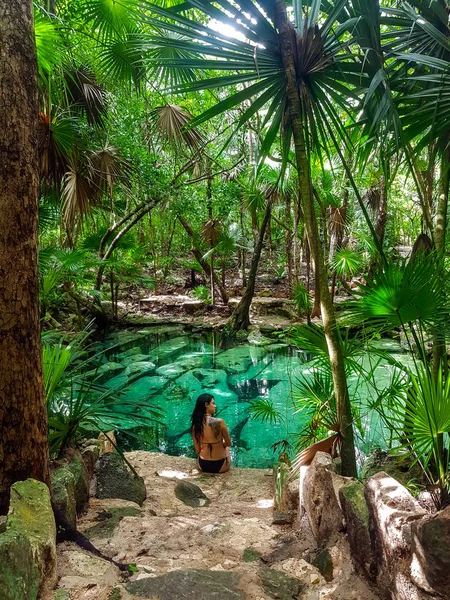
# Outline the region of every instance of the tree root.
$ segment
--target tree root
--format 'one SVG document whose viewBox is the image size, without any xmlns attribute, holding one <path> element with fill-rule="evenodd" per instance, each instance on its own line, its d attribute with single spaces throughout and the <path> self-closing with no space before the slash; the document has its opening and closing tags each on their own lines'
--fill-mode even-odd
<svg viewBox="0 0 450 600">
<path fill-rule="evenodd" d="M 108 561 L 114 565 L 125 574 L 129 575 L 131 574 L 130 565 L 128 564 L 118 562 L 105 555 L 99 550 L 80 532 L 68 522 L 61 510 L 59 510 L 53 503 L 52 506 L 55 518 L 57 531 L 57 536 L 56 540 L 58 544 L 64 541 L 71 541 L 77 544 L 81 548 L 104 560 Z"/>
</svg>

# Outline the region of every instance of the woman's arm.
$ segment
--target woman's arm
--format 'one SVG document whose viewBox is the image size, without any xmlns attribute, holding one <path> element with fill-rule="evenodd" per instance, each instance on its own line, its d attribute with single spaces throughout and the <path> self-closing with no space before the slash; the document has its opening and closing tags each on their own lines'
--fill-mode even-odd
<svg viewBox="0 0 450 600">
<path fill-rule="evenodd" d="M 193 428 L 191 431 L 191 435 L 193 440 L 195 450 L 197 454 L 200 454 L 201 446 L 194 434 Z"/>
<path fill-rule="evenodd" d="M 230 447 L 231 445 L 231 439 L 226 425 L 222 420 L 222 436 L 224 443 L 224 447 Z"/>
</svg>

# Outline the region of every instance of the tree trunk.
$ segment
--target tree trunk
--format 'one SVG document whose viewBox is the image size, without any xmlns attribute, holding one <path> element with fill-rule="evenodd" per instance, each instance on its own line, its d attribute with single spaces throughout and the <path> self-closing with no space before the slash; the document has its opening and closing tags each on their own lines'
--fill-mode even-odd
<svg viewBox="0 0 450 600">
<path fill-rule="evenodd" d="M 250 324 L 250 319 L 249 314 L 251 303 L 253 299 L 257 273 L 264 240 L 265 234 L 271 213 L 272 202 L 271 198 L 269 198 L 256 245 L 253 253 L 251 265 L 249 273 L 247 286 L 244 295 L 231 316 L 228 325 L 230 333 L 233 334 L 242 329 L 247 330 Z"/>
<path fill-rule="evenodd" d="M 385 174 L 381 176 L 380 183 L 380 201 L 376 219 L 374 226 L 376 235 L 379 243 L 382 248 L 384 240 L 387 218 L 387 186 Z"/>
<path fill-rule="evenodd" d="M 289 294 L 289 298 L 292 298 L 293 287 L 292 278 L 292 241 L 293 237 L 292 232 L 291 199 L 289 192 L 285 197 L 286 209 L 286 256 L 287 274 L 287 278 Z"/>
<path fill-rule="evenodd" d="M 37 151 L 38 97 L 36 53 L 31 0 L 17 0 L 0 3 L 0 204 L 0 482 L 0 515 L 8 511 L 10 486 L 15 482 L 31 477 L 49 484 L 48 455 L 48 435 L 45 396 L 42 371 L 42 354 L 38 308 L 37 233 L 38 213 L 38 155 Z"/>
<path fill-rule="evenodd" d="M 193 244 L 191 251 L 194 256 L 207 276 L 209 277 L 211 273 L 210 265 L 203 259 L 203 254 L 195 244 L 194 239 L 194 232 L 189 224 L 182 216 L 178 215 L 178 219 L 184 228 L 187 233 Z M 225 288 L 223 287 L 216 274 L 214 272 L 214 282 L 221 296 L 223 302 L 226 306 L 229 300 L 228 295 Z"/>
<path fill-rule="evenodd" d="M 279 34 L 280 47 L 285 71 L 290 123 L 294 139 L 295 152 L 299 177 L 299 189 L 305 225 L 307 231 L 314 265 L 315 277 L 319 282 L 322 318 L 332 372 L 338 420 L 342 442 L 341 449 L 342 475 L 356 476 L 356 460 L 352 422 L 351 407 L 348 391 L 343 354 L 333 306 L 328 287 L 328 275 L 321 249 L 315 212 L 309 160 L 306 152 L 304 112 L 301 103 L 295 68 L 294 51 L 295 32 L 293 26 L 288 22 L 284 0 L 275 0 L 275 19 Z"/>
<path fill-rule="evenodd" d="M 447 219 L 448 198 L 450 183 L 450 150 L 446 147 L 442 151 L 440 168 L 439 192 L 434 237 L 435 247 L 437 255 L 437 260 L 441 261 L 441 268 L 444 269 L 443 263 L 444 259 Z M 443 358 L 446 354 L 446 345 L 444 332 L 433 332 L 433 373 L 436 378 Z M 447 373 L 447 361 L 445 360 L 442 365 L 445 376 Z"/>
</svg>

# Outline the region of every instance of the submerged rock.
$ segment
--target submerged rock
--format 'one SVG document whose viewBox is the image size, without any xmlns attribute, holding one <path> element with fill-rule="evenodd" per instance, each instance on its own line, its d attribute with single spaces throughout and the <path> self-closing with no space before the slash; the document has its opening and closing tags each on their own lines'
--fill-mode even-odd
<svg viewBox="0 0 450 600">
<path fill-rule="evenodd" d="M 146 490 L 144 481 L 142 477 L 136 477 L 123 460 L 118 454 L 106 453 L 98 461 L 95 468 L 95 491 L 94 495 L 98 498 L 118 498 L 135 502 L 141 506 L 146 498 Z"/>
<path fill-rule="evenodd" d="M 200 487 L 190 482 L 183 481 L 179 481 L 175 488 L 175 496 L 181 501 L 185 504 L 194 508 L 203 507 L 207 506 L 211 503 L 209 499 L 200 488 Z"/>
<path fill-rule="evenodd" d="M 134 377 L 138 375 L 152 371 L 157 367 L 153 362 L 147 361 L 136 361 L 129 364 L 125 370 L 125 374 L 129 377 Z"/>
<path fill-rule="evenodd" d="M 126 586 L 128 593 L 142 598 L 166 600 L 245 600 L 245 594 L 236 587 L 240 578 L 236 573 L 206 570 L 192 570 L 186 571 L 178 570 L 156 577 L 149 577 L 130 583 Z"/>
<path fill-rule="evenodd" d="M 250 345 L 243 345 L 224 351 L 216 357 L 216 365 L 228 372 L 235 373 L 241 373 L 246 372 L 251 363 L 261 360 L 266 355 L 266 351 L 264 348 Z"/>
<path fill-rule="evenodd" d="M 157 376 L 165 377 L 169 379 L 174 379 L 182 375 L 187 369 L 181 365 L 177 363 L 170 364 L 164 365 L 156 369 Z"/>
</svg>

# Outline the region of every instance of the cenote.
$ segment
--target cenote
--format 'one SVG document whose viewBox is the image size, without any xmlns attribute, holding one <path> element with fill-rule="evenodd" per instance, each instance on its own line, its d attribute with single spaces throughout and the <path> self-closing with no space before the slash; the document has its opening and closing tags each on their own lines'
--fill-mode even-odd
<svg viewBox="0 0 450 600">
<path fill-rule="evenodd" d="M 299 375 L 311 372 L 305 352 L 274 339 L 263 345 L 255 345 L 246 341 L 228 346 L 219 332 L 189 330 L 176 326 L 152 326 L 140 331 L 121 331 L 110 335 L 100 344 L 96 344 L 96 350 L 103 350 L 102 376 L 98 381 L 107 387 L 119 389 L 127 383 L 127 396 L 160 408 L 164 414 L 163 424 L 145 428 L 137 427 L 133 419 L 124 419 L 121 430 L 116 433 L 119 444 L 123 450 L 138 449 L 163 452 L 172 455 L 195 456 L 190 433 L 190 417 L 195 400 L 200 393 L 208 392 L 214 395 L 218 409 L 217 415 L 224 419 L 231 434 L 233 464 L 242 467 L 266 468 L 272 465 L 277 455 L 271 447 L 279 441 L 287 439 L 292 442 L 308 421 L 308 416 L 293 409 L 292 400 Z M 356 442 L 361 455 L 366 454 L 374 444 L 385 447 L 387 434 L 376 412 L 365 407 L 377 392 L 364 384 L 355 376 L 349 379 L 350 393 L 358 393 L 362 400 L 361 418 L 363 434 L 358 434 Z M 262 422 L 251 414 L 251 402 L 258 398 L 269 399 L 283 416 L 282 423 Z M 380 363 L 376 368 L 376 387 L 381 390 L 392 378 L 392 366 Z M 386 351 L 395 354 L 402 352 L 396 342 L 382 341 Z M 409 357 L 402 354 L 401 362 Z"/>
</svg>

